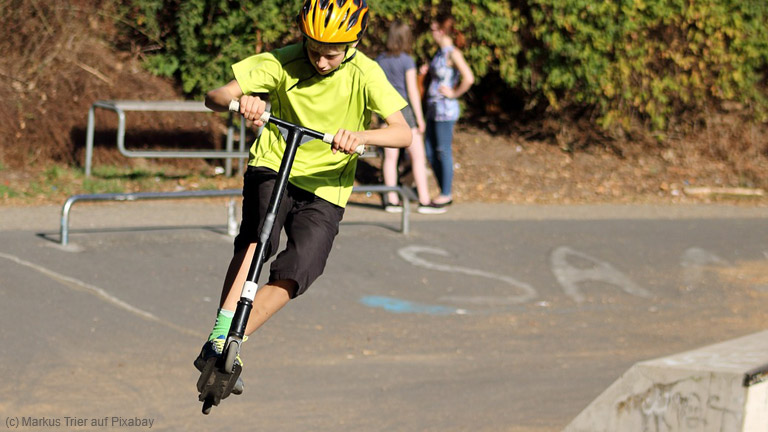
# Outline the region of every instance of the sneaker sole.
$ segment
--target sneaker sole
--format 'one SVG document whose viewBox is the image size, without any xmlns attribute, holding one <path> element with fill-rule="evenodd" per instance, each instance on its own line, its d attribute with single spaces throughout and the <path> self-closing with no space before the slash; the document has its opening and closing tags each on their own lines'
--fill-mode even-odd
<svg viewBox="0 0 768 432">
<path fill-rule="evenodd" d="M 416 211 L 420 214 L 443 214 L 447 212 L 447 209 L 443 208 L 432 208 L 424 209 L 420 208 Z"/>
</svg>

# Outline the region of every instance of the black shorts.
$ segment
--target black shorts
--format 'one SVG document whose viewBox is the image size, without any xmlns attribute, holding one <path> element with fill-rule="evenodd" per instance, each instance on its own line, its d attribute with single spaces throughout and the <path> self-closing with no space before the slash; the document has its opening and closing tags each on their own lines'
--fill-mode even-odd
<svg viewBox="0 0 768 432">
<path fill-rule="evenodd" d="M 266 257 L 274 256 L 279 246 L 280 234 L 284 227 L 287 237 L 287 245 L 271 264 L 269 281 L 292 280 L 298 284 L 295 296 L 302 294 L 323 272 L 342 218 L 344 213 L 344 208 L 335 205 L 289 183 L 283 195 L 269 240 Z M 249 166 L 244 175 L 242 218 L 239 233 L 234 241 L 235 253 L 258 241 L 277 176 L 276 172 L 268 168 Z"/>
</svg>

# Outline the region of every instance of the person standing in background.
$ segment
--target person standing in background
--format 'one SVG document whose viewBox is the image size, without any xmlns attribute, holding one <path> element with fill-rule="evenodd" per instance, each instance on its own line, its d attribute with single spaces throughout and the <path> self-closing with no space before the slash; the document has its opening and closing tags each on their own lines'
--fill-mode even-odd
<svg viewBox="0 0 768 432">
<path fill-rule="evenodd" d="M 426 130 L 425 141 L 426 155 L 431 165 L 440 189 L 440 195 L 431 202 L 433 208 L 444 208 L 452 203 L 453 162 L 452 147 L 454 126 L 460 115 L 459 98 L 473 85 L 475 78 L 461 51 L 465 43 L 463 35 L 454 29 L 455 21 L 451 15 L 440 15 L 431 24 L 431 34 L 438 48 L 429 65 L 422 66 L 420 72 L 428 75 L 429 84 L 426 90 Z"/>
<path fill-rule="evenodd" d="M 412 131 L 412 142 L 408 149 L 412 165 L 412 171 L 419 201 L 418 213 L 445 213 L 445 208 L 432 206 L 428 189 L 426 159 L 423 137 L 425 126 L 420 95 L 417 84 L 417 72 L 416 65 L 410 54 L 412 47 L 412 33 L 410 28 L 407 24 L 400 22 L 394 22 L 389 29 L 386 46 L 386 51 L 377 57 L 376 61 L 382 68 L 391 84 L 409 104 L 401 111 Z M 394 187 L 397 183 L 398 175 L 399 148 L 385 148 L 382 169 L 385 185 Z M 396 193 L 390 191 L 385 198 L 385 211 L 390 212 L 402 212 L 403 208 Z"/>
</svg>

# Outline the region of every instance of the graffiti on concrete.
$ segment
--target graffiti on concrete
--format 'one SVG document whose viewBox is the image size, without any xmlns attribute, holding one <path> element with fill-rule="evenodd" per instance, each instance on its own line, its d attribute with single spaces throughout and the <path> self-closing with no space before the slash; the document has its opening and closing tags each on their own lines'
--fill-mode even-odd
<svg viewBox="0 0 768 432">
<path fill-rule="evenodd" d="M 717 265 L 726 265 L 727 263 L 715 254 L 700 248 L 693 247 L 685 250 L 681 256 L 680 265 L 682 269 L 682 280 L 684 289 L 688 291 L 693 291 L 702 283 L 705 277 L 705 273 L 708 266 Z"/>
<path fill-rule="evenodd" d="M 698 382 L 703 378 L 690 378 L 666 384 L 657 383 L 642 393 L 635 394 L 617 402 L 616 406 L 617 414 L 621 424 L 635 424 L 631 417 L 639 414 L 641 418 L 641 432 L 699 431 L 703 430 L 722 431 L 738 430 L 738 424 L 742 421 L 740 412 L 723 406 L 717 392 L 711 394 L 701 391 L 707 387 Z"/>
<path fill-rule="evenodd" d="M 652 292 L 634 281 L 626 274 L 607 261 L 567 246 L 558 246 L 550 253 L 549 260 L 550 269 L 558 284 L 566 296 L 578 304 L 586 302 L 585 290 L 597 290 L 614 289 L 631 296 L 646 299 L 654 299 Z M 426 269 L 494 280 L 501 282 L 512 289 L 504 293 L 466 295 L 460 294 L 448 294 L 437 297 L 435 301 L 468 307 L 493 307 L 525 304 L 536 299 L 540 294 L 534 286 L 511 276 L 464 266 L 440 263 L 429 259 L 427 255 L 442 257 L 450 256 L 449 252 L 439 248 L 421 245 L 409 245 L 398 250 L 398 255 L 404 260 L 412 265 Z M 679 262 L 681 282 L 685 291 L 691 292 L 705 284 L 710 278 L 707 273 L 714 267 L 729 266 L 728 262 L 714 253 L 698 247 L 690 247 L 681 254 Z M 424 305 L 414 308 L 422 311 Z M 391 302 L 387 301 L 388 308 L 392 306 Z M 430 307 L 441 305 L 426 305 Z M 549 304 L 545 301 L 540 304 Z M 768 252 L 763 253 L 768 257 Z M 759 286 L 754 289 L 760 290 Z"/>
<path fill-rule="evenodd" d="M 600 282 L 614 286 L 631 295 L 644 298 L 651 298 L 651 293 L 634 282 L 624 274 L 608 263 L 586 254 L 575 250 L 569 247 L 563 246 L 555 249 L 551 254 L 550 261 L 552 271 L 564 291 L 573 301 L 580 303 L 584 301 L 585 297 L 579 285 L 587 281 Z M 577 266 L 568 261 L 575 259 L 587 262 L 587 266 Z"/>
<path fill-rule="evenodd" d="M 511 277 L 471 268 L 435 263 L 422 258 L 420 254 L 431 254 L 443 256 L 448 256 L 448 252 L 442 249 L 432 247 L 411 245 L 403 248 L 398 251 L 400 257 L 413 265 L 433 270 L 456 273 L 472 276 L 498 280 L 510 285 L 514 292 L 506 296 L 464 296 L 460 295 L 442 296 L 439 300 L 479 305 L 499 305 L 522 304 L 535 298 L 538 293 L 531 285 Z"/>
</svg>

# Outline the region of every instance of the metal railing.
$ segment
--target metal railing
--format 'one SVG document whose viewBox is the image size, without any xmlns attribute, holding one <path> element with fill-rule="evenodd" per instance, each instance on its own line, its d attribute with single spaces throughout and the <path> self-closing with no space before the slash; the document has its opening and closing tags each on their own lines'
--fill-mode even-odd
<svg viewBox="0 0 768 432">
<path fill-rule="evenodd" d="M 143 112 L 213 112 L 205 106 L 203 102 L 193 101 L 161 101 L 105 100 L 94 102 L 89 110 L 86 137 L 85 177 L 91 176 L 95 128 L 95 109 L 100 108 L 115 112 L 118 116 L 117 141 L 118 151 L 127 157 L 166 158 L 213 158 L 226 159 L 225 171 L 228 176 L 232 174 L 232 159 L 247 159 L 248 153 L 245 149 L 245 121 L 240 121 L 239 151 L 234 152 L 234 130 L 233 117 L 230 113 L 227 132 L 226 150 L 203 151 L 199 150 L 161 150 L 139 151 L 125 149 L 125 113 L 130 111 Z M 165 192 L 82 194 L 70 196 L 65 202 L 62 208 L 60 230 L 60 244 L 66 246 L 69 242 L 69 228 L 71 208 L 78 201 L 121 201 L 126 202 L 144 200 L 225 197 L 235 198 L 242 195 L 241 189 L 228 189 L 226 190 L 208 190 Z M 403 207 L 401 218 L 400 232 L 407 235 L 410 230 L 409 218 L 410 214 L 410 197 L 405 187 L 380 185 L 359 185 L 352 188 L 354 193 L 380 193 L 395 192 L 399 194 Z M 229 235 L 236 235 L 237 223 L 235 218 L 234 199 L 231 199 L 228 205 L 227 231 Z M 242 174 L 243 163 L 240 163 L 238 172 Z"/>
<path fill-rule="evenodd" d="M 69 226 L 71 218 L 70 213 L 74 204 L 83 201 L 116 201 L 129 202 L 143 200 L 223 197 L 237 197 L 242 195 L 242 189 L 227 189 L 225 190 L 208 190 L 165 192 L 114 193 L 72 195 L 66 200 L 61 210 L 60 237 L 60 243 L 63 247 L 69 244 Z M 403 204 L 403 211 L 401 216 L 400 233 L 409 234 L 410 198 L 405 188 L 396 186 L 374 185 L 362 185 L 353 187 L 353 193 L 378 193 L 397 192 Z M 233 206 L 228 206 L 227 234 L 235 235 L 238 226 Z"/>
</svg>

